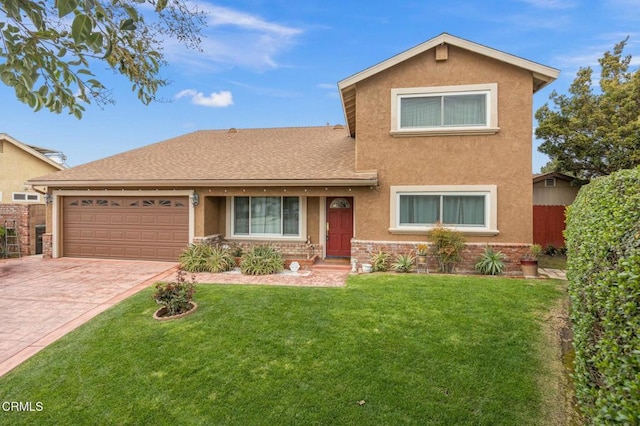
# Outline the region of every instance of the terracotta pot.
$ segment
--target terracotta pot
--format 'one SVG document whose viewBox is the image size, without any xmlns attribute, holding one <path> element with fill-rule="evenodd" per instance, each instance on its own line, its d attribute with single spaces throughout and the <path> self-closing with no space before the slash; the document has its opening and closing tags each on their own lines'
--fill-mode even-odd
<svg viewBox="0 0 640 426">
<path fill-rule="evenodd" d="M 175 319 L 182 318 L 196 311 L 198 305 L 192 301 L 191 304 L 191 309 L 181 314 L 170 316 L 163 316 L 166 312 L 166 308 L 162 307 L 155 311 L 153 318 L 160 321 Z"/>
<path fill-rule="evenodd" d="M 538 277 L 538 260 L 521 259 L 521 268 L 523 275 L 527 278 L 534 278 Z"/>
</svg>

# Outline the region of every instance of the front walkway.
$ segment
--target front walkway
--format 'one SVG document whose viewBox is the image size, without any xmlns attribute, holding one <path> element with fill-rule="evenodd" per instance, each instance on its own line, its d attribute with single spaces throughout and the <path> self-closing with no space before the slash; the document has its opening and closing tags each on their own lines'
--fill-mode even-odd
<svg viewBox="0 0 640 426">
<path fill-rule="evenodd" d="M 566 273 L 566 271 L 558 269 L 544 268 L 540 268 L 539 270 L 539 274 L 545 276 L 552 279 L 567 280 Z"/>
<path fill-rule="evenodd" d="M 19 259 L 0 260 L 0 325 L 0 377 L 40 350 L 105 310 L 166 276 L 173 274 L 178 265 L 168 262 L 126 261 L 70 258 L 43 260 L 41 256 L 31 256 Z"/>
</svg>

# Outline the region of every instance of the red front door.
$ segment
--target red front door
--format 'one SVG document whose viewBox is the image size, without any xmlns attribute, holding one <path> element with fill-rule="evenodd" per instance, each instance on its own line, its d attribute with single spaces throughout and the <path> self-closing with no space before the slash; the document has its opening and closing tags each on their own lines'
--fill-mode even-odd
<svg viewBox="0 0 640 426">
<path fill-rule="evenodd" d="M 351 257 L 351 246 L 350 241 L 353 236 L 353 197 L 328 197 L 326 202 L 327 208 L 326 216 L 327 218 L 327 230 L 326 257 Z"/>
</svg>

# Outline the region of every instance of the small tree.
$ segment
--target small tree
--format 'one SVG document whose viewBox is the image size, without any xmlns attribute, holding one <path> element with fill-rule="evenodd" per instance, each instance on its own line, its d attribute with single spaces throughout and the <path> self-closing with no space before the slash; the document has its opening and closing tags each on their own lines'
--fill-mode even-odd
<svg viewBox="0 0 640 426">
<path fill-rule="evenodd" d="M 580 68 L 575 79 L 569 89 L 569 95 L 561 95 L 553 91 L 550 97 L 555 109 L 545 103 L 535 114 L 538 124 L 535 133 L 537 138 L 542 140 L 539 151 L 548 155 L 552 159 L 548 166 L 556 171 L 569 174 L 580 180 L 589 180 L 595 177 L 607 175 L 618 170 L 632 168 L 640 164 L 640 74 L 637 70 L 629 71 L 631 56 L 622 56 L 628 38 L 615 45 L 613 52 L 606 51 L 599 61 L 601 68 L 599 83 L 599 91 L 594 91 L 592 83 L 593 70 L 589 67 Z"/>
<path fill-rule="evenodd" d="M 433 252 L 438 261 L 440 271 L 446 273 L 452 273 L 457 262 L 461 261 L 461 252 L 464 247 L 465 241 L 463 236 L 460 232 L 444 227 L 441 223 L 437 223 L 427 234 L 427 239 L 433 243 Z"/>
</svg>

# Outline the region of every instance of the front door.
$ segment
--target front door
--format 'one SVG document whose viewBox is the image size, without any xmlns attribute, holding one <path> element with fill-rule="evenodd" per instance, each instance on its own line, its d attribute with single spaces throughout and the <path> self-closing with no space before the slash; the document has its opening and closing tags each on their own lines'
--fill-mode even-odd
<svg viewBox="0 0 640 426">
<path fill-rule="evenodd" d="M 350 242 L 353 237 L 353 197 L 327 197 L 327 206 L 326 219 L 327 217 L 326 254 L 327 257 L 351 257 L 351 246 Z"/>
</svg>

